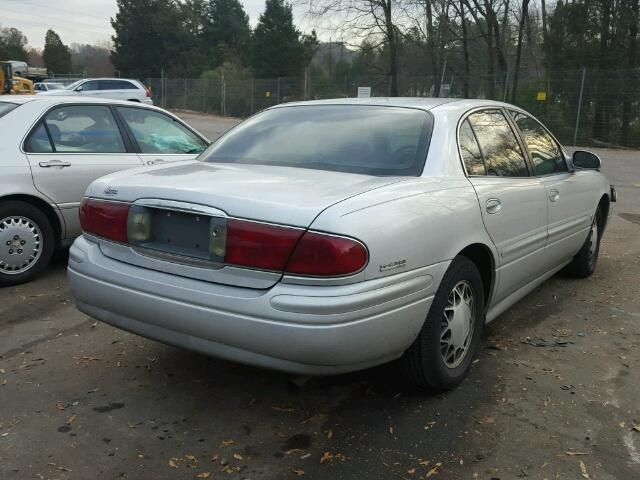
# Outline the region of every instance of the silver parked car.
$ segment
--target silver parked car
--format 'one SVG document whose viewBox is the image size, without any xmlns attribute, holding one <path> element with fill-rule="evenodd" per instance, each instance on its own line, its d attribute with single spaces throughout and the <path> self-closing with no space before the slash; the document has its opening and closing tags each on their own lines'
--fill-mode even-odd
<svg viewBox="0 0 640 480">
<path fill-rule="evenodd" d="M 89 187 L 81 207 L 82 234 L 70 250 L 68 276 L 80 310 L 102 321 L 157 340 L 234 361 L 301 374 L 333 374 L 366 368 L 402 357 L 407 372 L 418 386 L 444 390 L 462 381 L 479 346 L 483 326 L 563 267 L 584 278 L 595 270 L 600 240 L 616 193 L 599 171 L 600 159 L 584 150 L 567 156 L 552 135 L 534 118 L 515 106 L 488 101 L 433 99 L 371 99 L 293 103 L 276 106 L 252 117 L 216 141 L 196 161 L 120 173 L 100 178 Z"/>
<path fill-rule="evenodd" d="M 81 232 L 78 213 L 80 202 L 88 185 L 98 177 L 124 169 L 183 159 L 193 159 L 208 146 L 207 140 L 171 114 L 158 108 L 123 101 L 49 96 L 4 96 L 0 102 L 0 286 L 10 285 L 27 281 L 46 267 L 55 248 L 70 243 Z"/>
</svg>

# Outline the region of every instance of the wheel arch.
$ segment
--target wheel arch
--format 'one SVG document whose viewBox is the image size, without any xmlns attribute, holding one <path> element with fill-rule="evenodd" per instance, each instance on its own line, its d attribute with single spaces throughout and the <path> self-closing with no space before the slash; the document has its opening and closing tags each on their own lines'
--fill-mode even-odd
<svg viewBox="0 0 640 480">
<path fill-rule="evenodd" d="M 43 212 L 51 223 L 53 229 L 56 237 L 56 243 L 61 241 L 63 234 L 63 222 L 53 206 L 44 200 L 33 195 L 21 194 L 13 194 L 0 197 L 0 203 L 7 201 L 21 201 L 29 204 L 37 208 Z"/>
<path fill-rule="evenodd" d="M 482 280 L 484 292 L 485 310 L 488 309 L 489 301 L 491 297 L 495 283 L 495 274 L 496 270 L 495 265 L 495 260 L 492 251 L 487 245 L 480 243 L 475 243 L 470 245 L 469 245 L 460 251 L 457 256 L 464 256 L 473 262 L 479 270 Z"/>
<path fill-rule="evenodd" d="M 603 222 L 602 228 L 604 229 L 608 221 L 609 214 L 610 208 L 610 202 L 609 195 L 605 193 L 602 196 L 599 201 L 598 206 L 601 210 L 602 218 L 602 224 Z"/>
</svg>

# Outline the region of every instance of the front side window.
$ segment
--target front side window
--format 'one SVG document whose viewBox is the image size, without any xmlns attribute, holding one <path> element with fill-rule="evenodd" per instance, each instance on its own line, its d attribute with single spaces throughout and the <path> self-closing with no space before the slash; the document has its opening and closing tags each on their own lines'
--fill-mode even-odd
<svg viewBox="0 0 640 480">
<path fill-rule="evenodd" d="M 282 166 L 375 175 L 419 176 L 422 172 L 426 158 L 432 129 L 432 118 L 429 113 L 421 110 L 398 107 L 352 105 L 316 105 L 284 107 L 268 110 L 254 116 L 229 132 L 211 146 L 203 155 L 203 160 L 207 162 Z"/>
<path fill-rule="evenodd" d="M 524 177 L 529 176 L 525 158 L 515 135 L 503 113 L 499 110 L 485 110 L 469 115 L 468 120 L 474 131 L 480 147 L 484 156 L 486 171 L 487 175 L 510 177 Z"/>
<path fill-rule="evenodd" d="M 44 118 L 56 153 L 125 153 L 126 149 L 113 115 L 108 106 L 88 105 L 61 106 L 50 111 Z"/>
<path fill-rule="evenodd" d="M 153 154 L 198 154 L 205 150 L 208 144 L 175 119 L 167 115 L 149 109 L 129 107 L 116 107 L 131 131 L 142 153 Z"/>
<path fill-rule="evenodd" d="M 511 113 L 517 126 L 521 131 L 523 140 L 529 151 L 535 175 L 545 175 L 564 172 L 568 171 L 564 157 L 560 148 L 555 141 L 542 125 L 532 118 L 524 113 L 512 111 Z"/>
<path fill-rule="evenodd" d="M 89 81 L 82 84 L 82 91 L 94 91 L 99 90 L 99 82 L 97 81 Z"/>
</svg>

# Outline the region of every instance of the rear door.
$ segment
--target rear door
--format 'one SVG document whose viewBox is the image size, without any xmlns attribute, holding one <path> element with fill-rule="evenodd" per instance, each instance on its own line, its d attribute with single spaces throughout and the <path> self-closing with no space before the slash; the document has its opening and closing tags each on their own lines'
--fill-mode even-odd
<svg viewBox="0 0 640 480">
<path fill-rule="evenodd" d="M 590 185 L 590 179 L 595 178 L 589 173 L 583 175 L 579 172 L 569 172 L 562 149 L 549 132 L 536 120 L 523 112 L 512 110 L 510 113 L 521 135 L 531 161 L 534 175 L 539 177 L 546 190 L 548 206 L 548 235 L 545 259 L 549 268 L 559 264 L 575 255 L 585 240 L 592 220 L 592 192 L 598 187 Z"/>
<path fill-rule="evenodd" d="M 132 139 L 142 161 L 147 165 L 153 165 L 166 162 L 194 159 L 208 146 L 208 142 L 174 117 L 153 109 L 133 106 L 129 107 L 118 106 L 116 108 L 124 123 L 129 130 Z"/>
<path fill-rule="evenodd" d="M 65 218 L 68 237 L 76 235 L 80 232 L 78 214 L 79 204 L 88 185 L 96 178 L 123 169 L 142 166 L 140 159 L 132 150 L 130 143 L 122 134 L 110 106 L 105 105 L 78 104 L 57 106 L 47 112 L 32 131 L 25 142 L 24 148 L 30 164 L 36 188 L 59 206 Z"/>
<path fill-rule="evenodd" d="M 490 108 L 472 112 L 461 124 L 459 134 L 460 150 L 469 179 L 476 190 L 485 226 L 500 255 L 495 300 L 499 301 L 542 274 L 544 270 L 543 260 L 547 231 L 547 200 L 545 187 L 538 178 L 532 176 L 520 143 L 503 110 L 499 108 Z"/>
<path fill-rule="evenodd" d="M 101 95 L 103 98 L 107 98 L 119 100 L 129 100 L 138 99 L 139 95 L 137 91 L 138 90 L 131 82 L 124 80 L 113 79 L 111 80 L 100 80 L 99 82 Z"/>
</svg>

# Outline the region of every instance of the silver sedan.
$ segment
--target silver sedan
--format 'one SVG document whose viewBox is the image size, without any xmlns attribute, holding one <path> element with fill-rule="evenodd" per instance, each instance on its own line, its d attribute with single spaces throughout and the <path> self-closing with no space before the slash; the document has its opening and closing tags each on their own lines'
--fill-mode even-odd
<svg viewBox="0 0 640 480">
<path fill-rule="evenodd" d="M 483 326 L 563 267 L 580 278 L 595 270 L 599 245 L 616 192 L 600 172 L 600 158 L 583 150 L 568 156 L 547 129 L 528 113 L 511 105 L 487 101 L 440 99 L 339 100 L 283 104 L 255 115 L 219 139 L 196 160 L 103 176 L 88 188 L 79 213 L 84 233 L 71 248 L 68 271 L 70 284 L 80 310 L 100 320 L 153 339 L 238 362 L 300 374 L 326 375 L 362 369 L 400 358 L 408 377 L 419 387 L 442 390 L 463 380 L 479 347 Z"/>
</svg>

